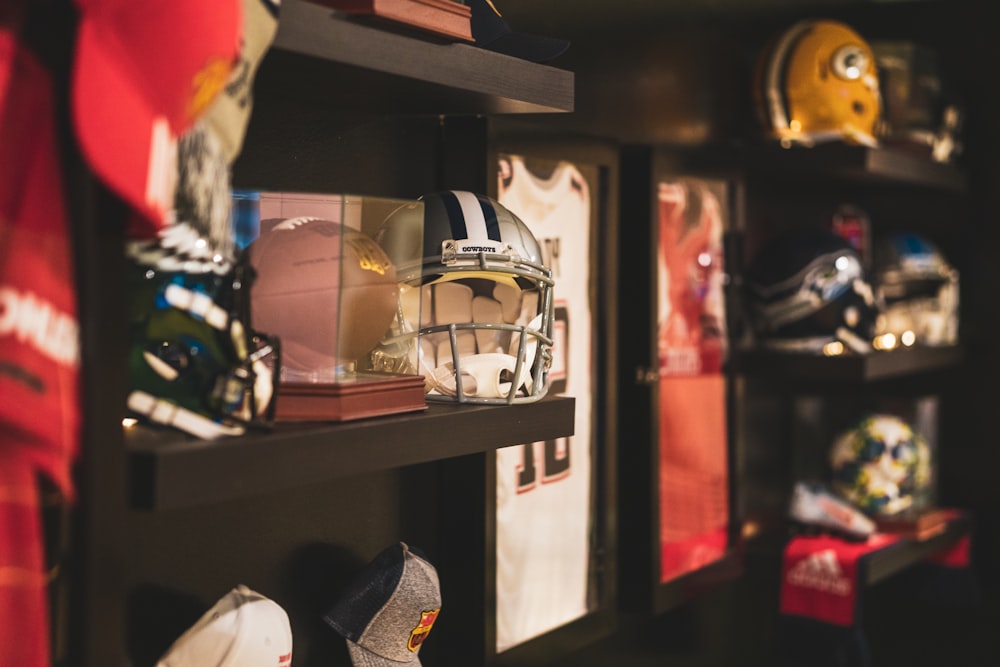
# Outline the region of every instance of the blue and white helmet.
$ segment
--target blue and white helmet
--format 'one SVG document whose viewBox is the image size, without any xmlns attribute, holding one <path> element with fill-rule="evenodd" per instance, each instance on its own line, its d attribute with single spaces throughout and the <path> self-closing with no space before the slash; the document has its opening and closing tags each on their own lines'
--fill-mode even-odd
<svg viewBox="0 0 1000 667">
<path fill-rule="evenodd" d="M 775 238 L 757 253 L 747 271 L 747 293 L 748 308 L 757 341 L 762 347 L 822 354 L 838 354 L 848 350 L 861 354 L 871 352 L 879 307 L 860 257 L 855 249 L 843 238 L 832 232 L 817 229 L 785 233 Z"/>
<path fill-rule="evenodd" d="M 880 335 L 891 335 L 896 343 L 902 345 L 944 346 L 957 344 L 959 324 L 959 273 L 946 259 L 937 246 L 921 234 L 909 232 L 893 232 L 880 237 L 875 247 L 874 285 L 884 304 L 884 315 L 877 330 Z"/>
<path fill-rule="evenodd" d="M 552 355 L 553 285 L 552 271 L 545 265 L 538 240 L 518 216 L 490 197 L 465 191 L 443 191 L 426 195 L 391 212 L 374 236 L 395 265 L 400 283 L 399 313 L 392 331 L 372 354 L 372 365 L 375 370 L 423 374 L 427 400 L 482 404 L 513 404 L 537 401 L 546 395 Z"/>
</svg>

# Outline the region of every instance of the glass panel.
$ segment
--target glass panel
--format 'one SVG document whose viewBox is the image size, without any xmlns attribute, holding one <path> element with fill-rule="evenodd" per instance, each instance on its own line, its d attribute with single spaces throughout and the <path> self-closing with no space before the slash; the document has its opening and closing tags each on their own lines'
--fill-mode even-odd
<svg viewBox="0 0 1000 667">
<path fill-rule="evenodd" d="M 728 352 L 724 297 L 723 234 L 726 223 L 726 188 L 725 183 L 695 179 L 658 182 L 657 201 L 657 306 L 659 461 L 660 581 L 664 583 L 722 558 L 726 550 L 729 518 L 727 444 L 726 382 L 721 368 Z"/>
</svg>

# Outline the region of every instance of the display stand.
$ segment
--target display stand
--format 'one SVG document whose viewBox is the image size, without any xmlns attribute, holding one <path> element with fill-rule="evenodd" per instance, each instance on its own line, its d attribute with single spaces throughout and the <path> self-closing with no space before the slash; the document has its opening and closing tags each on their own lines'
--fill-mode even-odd
<svg viewBox="0 0 1000 667">
<path fill-rule="evenodd" d="M 932 509 L 916 513 L 905 513 L 898 516 L 875 519 L 878 531 L 920 541 L 925 540 L 944 532 L 948 525 L 949 519 L 953 517 L 954 512 L 950 510 L 938 509 Z"/>
<path fill-rule="evenodd" d="M 275 421 L 345 421 L 427 409 L 423 377 L 418 375 L 357 374 L 336 383 L 282 383 L 276 406 Z"/>
<path fill-rule="evenodd" d="M 453 0 L 323 0 L 322 4 L 350 13 L 364 14 L 408 25 L 445 36 L 467 41 L 473 41 L 471 30 L 471 11 L 469 7 Z"/>
</svg>

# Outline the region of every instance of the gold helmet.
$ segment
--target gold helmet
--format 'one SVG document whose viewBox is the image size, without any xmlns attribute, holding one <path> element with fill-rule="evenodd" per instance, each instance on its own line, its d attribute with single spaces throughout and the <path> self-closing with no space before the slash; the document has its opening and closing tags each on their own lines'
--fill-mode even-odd
<svg viewBox="0 0 1000 667">
<path fill-rule="evenodd" d="M 877 146 L 876 128 L 881 116 L 881 102 L 875 58 L 870 45 L 851 27 L 834 20 L 805 20 L 797 23 L 780 35 L 769 49 L 765 49 L 758 64 L 757 93 L 762 119 L 770 134 L 787 144 L 796 143 L 808 145 L 826 141 L 840 140 L 848 143 Z"/>
</svg>

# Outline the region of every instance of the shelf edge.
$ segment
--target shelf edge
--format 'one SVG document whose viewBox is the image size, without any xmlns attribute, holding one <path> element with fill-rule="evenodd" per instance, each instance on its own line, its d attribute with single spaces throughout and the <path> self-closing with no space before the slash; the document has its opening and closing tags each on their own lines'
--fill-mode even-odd
<svg viewBox="0 0 1000 667">
<path fill-rule="evenodd" d="M 471 95 L 482 95 L 500 100 L 495 112 L 568 112 L 574 109 L 574 76 L 572 72 L 481 49 L 474 45 L 429 38 L 423 39 L 372 24 L 363 17 L 353 17 L 304 0 L 286 0 L 272 48 L 341 65 L 354 67 L 462 91 Z"/>
<path fill-rule="evenodd" d="M 575 399 L 570 397 L 549 397 L 537 403 L 512 406 L 432 406 L 425 412 L 331 424 L 323 423 L 285 427 L 279 424 L 271 433 L 213 441 L 187 440 L 171 434 L 146 441 L 135 437 L 128 447 L 132 505 L 133 509 L 164 510 L 225 501 L 358 475 L 484 452 L 511 445 L 568 436 L 574 432 Z"/>
</svg>

